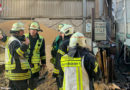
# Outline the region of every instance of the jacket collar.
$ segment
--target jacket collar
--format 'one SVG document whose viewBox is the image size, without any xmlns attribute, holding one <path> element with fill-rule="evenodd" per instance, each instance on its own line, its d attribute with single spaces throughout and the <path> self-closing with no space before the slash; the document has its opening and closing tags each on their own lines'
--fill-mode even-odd
<svg viewBox="0 0 130 90">
<path fill-rule="evenodd" d="M 69 48 L 68 55 L 71 57 L 82 57 L 83 56 L 89 52 L 88 49 L 77 46 L 75 46 L 77 47 Z"/>
</svg>

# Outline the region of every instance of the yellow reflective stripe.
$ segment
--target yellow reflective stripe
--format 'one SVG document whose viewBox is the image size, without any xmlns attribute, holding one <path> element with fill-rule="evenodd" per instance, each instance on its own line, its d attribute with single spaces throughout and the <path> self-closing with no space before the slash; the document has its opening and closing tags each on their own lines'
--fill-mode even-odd
<svg viewBox="0 0 130 90">
<path fill-rule="evenodd" d="M 99 63 L 95 62 L 95 66 L 94 71 L 96 74 L 98 71 L 98 64 Z"/>
<path fill-rule="evenodd" d="M 65 55 L 65 52 L 61 51 L 63 50 L 58 49 L 58 53 L 62 54 L 60 55 Z"/>
<path fill-rule="evenodd" d="M 77 90 L 79 90 L 79 78 L 78 67 L 76 67 L 76 71 L 77 83 Z"/>
<path fill-rule="evenodd" d="M 16 50 L 22 54 L 24 54 L 24 52 L 19 48 Z"/>
<path fill-rule="evenodd" d="M 53 73 L 58 74 L 59 74 L 59 70 L 55 68 L 54 69 Z"/>
<path fill-rule="evenodd" d="M 29 87 L 27 90 L 31 90 Z M 37 90 L 35 89 L 37 88 L 33 89 L 33 90 Z"/>
<path fill-rule="evenodd" d="M 5 70 L 12 70 L 16 68 L 14 67 L 6 67 L 8 66 L 4 67 L 7 69 Z"/>
<path fill-rule="evenodd" d="M 37 64 L 41 62 L 35 60 L 35 61 L 30 62 L 33 64 Z"/>
<path fill-rule="evenodd" d="M 32 59 L 36 60 L 40 60 L 40 58 L 38 57 L 34 57 L 36 58 L 32 57 Z"/>
<path fill-rule="evenodd" d="M 76 58 L 68 57 L 68 55 L 64 56 L 62 56 L 61 61 L 65 61 L 70 60 L 68 61 L 73 60 L 78 61 L 82 59 L 80 58 Z"/>
<path fill-rule="evenodd" d="M 32 73 L 35 73 L 40 71 L 40 65 L 36 64 L 35 63 L 33 68 L 31 68 Z"/>
<path fill-rule="evenodd" d="M 8 78 L 11 80 L 22 80 L 29 79 L 31 76 L 31 72 L 29 71 L 26 73 L 12 73 L 11 71 L 7 71 L 9 72 L 6 72 L 7 79 Z"/>
<path fill-rule="evenodd" d="M 5 66 L 5 70 L 11 70 L 15 69 L 16 65 L 14 62 L 14 64 L 6 63 Z M 28 62 L 22 62 L 21 64 L 21 68 L 24 69 L 30 69 L 30 66 Z"/>
<path fill-rule="evenodd" d="M 81 60 L 81 58 L 72 58 L 75 60 Z"/>
<path fill-rule="evenodd" d="M 9 63 L 4 64 L 7 66 L 15 66 L 15 63 L 11 64 Z"/>
<path fill-rule="evenodd" d="M 82 67 L 79 67 L 80 71 L 80 86 L 81 90 L 83 90 L 83 81 L 82 78 L 83 80 L 82 75 Z"/>
<path fill-rule="evenodd" d="M 46 56 L 43 56 L 42 55 L 41 60 L 45 60 L 46 58 Z"/>
<path fill-rule="evenodd" d="M 9 77 L 10 80 L 25 80 L 30 78 L 32 76 L 29 76 L 25 77 Z"/>
<path fill-rule="evenodd" d="M 81 66 L 81 60 L 77 61 L 63 61 L 65 62 L 61 61 L 61 67 L 77 67 Z"/>
<path fill-rule="evenodd" d="M 5 70 L 11 70 L 15 69 L 16 65 L 5 65 Z"/>
<path fill-rule="evenodd" d="M 77 59 L 73 58 L 66 58 L 64 57 L 60 60 L 63 61 L 71 61 L 69 60 L 74 61 L 80 61 L 81 59 L 82 58 Z"/>
<path fill-rule="evenodd" d="M 77 67 L 81 66 L 81 58 L 76 58 L 68 57 L 68 55 L 64 56 L 62 56 L 61 59 L 61 67 Z"/>
<path fill-rule="evenodd" d="M 5 70 L 10 70 L 15 69 L 16 65 L 14 64 L 15 63 L 11 64 L 12 55 L 11 55 L 8 47 L 7 46 L 8 53 L 7 51 L 9 59 L 8 62 L 5 63 Z"/>
<path fill-rule="evenodd" d="M 64 77 L 63 84 L 63 90 L 67 89 L 65 88 L 66 84 L 65 85 L 66 79 L 65 78 L 65 74 L 64 72 Z M 64 67 L 63 70 L 64 71 Z"/>
<path fill-rule="evenodd" d="M 8 56 L 10 61 L 12 57 L 12 55 L 10 53 L 9 48 L 7 46 L 8 52 Z"/>
<path fill-rule="evenodd" d="M 31 90 L 29 87 L 27 90 Z M 32 89 L 35 90 L 36 90 L 36 88 Z"/>
<path fill-rule="evenodd" d="M 38 57 L 33 57 L 31 58 L 36 60 L 37 59 L 41 59 Z"/>
<path fill-rule="evenodd" d="M 59 88 L 59 90 L 63 90 L 63 88 Z"/>
<path fill-rule="evenodd" d="M 5 70 L 10 70 L 15 69 L 16 65 L 15 63 L 11 64 L 11 62 L 6 62 L 5 65 Z"/>
<path fill-rule="evenodd" d="M 17 55 L 23 56 L 24 52 L 19 48 L 15 51 L 19 54 Z"/>
<path fill-rule="evenodd" d="M 21 77 L 28 76 L 28 73 L 9 73 L 9 75 L 13 77 L 13 76 L 16 77 Z"/>
<path fill-rule="evenodd" d="M 40 57 L 32 57 L 32 58 L 31 62 L 34 63 L 40 63 Z"/>
</svg>

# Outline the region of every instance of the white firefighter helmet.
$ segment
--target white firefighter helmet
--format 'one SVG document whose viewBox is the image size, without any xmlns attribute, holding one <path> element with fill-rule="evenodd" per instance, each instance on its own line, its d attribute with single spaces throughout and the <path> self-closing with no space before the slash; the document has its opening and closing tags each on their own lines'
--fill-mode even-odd
<svg viewBox="0 0 130 90">
<path fill-rule="evenodd" d="M 58 30 L 59 32 L 64 25 L 65 24 L 63 24 L 59 24 L 58 26 Z"/>
<path fill-rule="evenodd" d="M 77 45 L 81 47 L 88 48 L 89 48 L 87 45 L 86 37 L 81 33 L 79 32 L 77 32 L 73 34 L 70 39 L 69 47 L 73 48 L 74 47 Z"/>
<path fill-rule="evenodd" d="M 11 30 L 10 31 L 11 33 L 20 31 L 25 29 L 24 26 L 25 25 L 21 22 L 16 22 L 18 23 L 14 23 L 12 26 Z"/>
<path fill-rule="evenodd" d="M 40 28 L 40 26 L 38 22 L 35 21 L 31 23 L 29 27 L 29 30 L 33 30 L 42 31 Z"/>
<path fill-rule="evenodd" d="M 74 33 L 74 27 L 71 25 L 67 24 L 63 24 L 63 26 L 60 31 L 62 33 L 66 36 L 70 35 Z"/>
</svg>

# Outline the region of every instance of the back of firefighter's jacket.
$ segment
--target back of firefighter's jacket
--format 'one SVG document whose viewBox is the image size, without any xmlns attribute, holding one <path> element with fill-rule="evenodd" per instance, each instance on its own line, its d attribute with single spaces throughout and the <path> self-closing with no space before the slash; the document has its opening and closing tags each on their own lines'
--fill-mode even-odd
<svg viewBox="0 0 130 90">
<path fill-rule="evenodd" d="M 67 54 L 61 57 L 61 66 L 64 72 L 63 88 L 63 90 L 89 90 L 89 78 L 87 73 L 84 67 L 84 56 L 83 58 L 79 57 L 74 58 L 69 56 Z"/>
<path fill-rule="evenodd" d="M 24 53 L 26 52 L 23 52 L 20 48 L 20 47 L 16 49 L 16 53 L 19 55 L 19 59 L 16 60 L 14 57 L 14 51 L 12 55 L 9 48 L 9 47 L 12 42 L 14 41 L 20 44 L 18 45 L 21 45 L 21 43 L 18 39 L 13 36 L 11 36 L 8 41 L 6 46 L 5 53 L 5 63 L 6 77 L 10 80 L 25 80 L 30 78 L 31 77 L 31 73 L 30 69 L 31 69 L 28 61 L 26 57 L 24 57 Z M 20 63 L 20 66 L 19 66 L 16 64 Z M 16 65 L 17 66 L 19 67 L 17 69 Z M 18 70 L 20 71 L 17 71 Z M 24 72 L 25 71 L 27 72 Z"/>
</svg>

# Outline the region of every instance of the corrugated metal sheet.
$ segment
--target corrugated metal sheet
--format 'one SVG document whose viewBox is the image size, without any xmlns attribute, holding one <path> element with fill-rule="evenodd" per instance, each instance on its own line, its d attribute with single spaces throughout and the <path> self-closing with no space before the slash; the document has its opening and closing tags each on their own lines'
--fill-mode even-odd
<svg viewBox="0 0 130 90">
<path fill-rule="evenodd" d="M 130 0 L 126 0 L 126 5 L 127 17 L 127 23 L 130 23 L 130 9 L 129 11 L 130 7 Z"/>
<path fill-rule="evenodd" d="M 30 17 L 35 18 L 39 17 L 56 18 L 81 18 L 82 16 L 82 0 L 1 0 L 3 11 L 2 10 L 1 17 L 13 18 L 16 17 L 26 18 Z M 89 0 L 87 3 L 87 15 L 90 16 L 91 16 L 91 8 L 95 7 L 94 6 L 94 2 L 93 0 Z"/>
<path fill-rule="evenodd" d="M 125 30 L 123 29 L 127 28 L 125 26 L 125 16 L 124 18 L 125 15 L 124 10 L 123 10 L 125 6 L 124 5 L 124 0 L 120 0 L 120 1 L 117 0 L 117 1 L 116 5 L 117 3 L 116 8 L 116 20 L 118 24 L 118 28 L 117 26 L 119 32 L 122 33 L 124 33 Z"/>
<path fill-rule="evenodd" d="M 127 18 L 126 21 L 127 19 L 127 34 L 129 34 L 130 36 L 130 9 L 129 11 L 130 7 L 130 0 L 126 0 L 126 6 L 127 16 L 126 14 Z"/>
<path fill-rule="evenodd" d="M 120 0 L 120 3 L 119 1 L 115 4 L 117 4 L 116 7 L 117 5 L 116 11 L 117 9 L 116 16 L 116 17 L 118 25 L 118 30 L 120 34 L 121 32 L 124 36 L 124 38 L 126 34 L 130 34 L 130 9 L 129 11 L 130 5 L 130 0 Z"/>
<path fill-rule="evenodd" d="M 127 12 L 127 6 L 126 6 L 128 2 L 126 1 L 128 0 L 118 0 L 120 1 L 117 0 L 116 5 L 116 17 L 117 27 L 117 31 L 118 39 L 122 42 L 124 42 L 126 39 L 126 35 L 129 33 L 127 32 L 129 25 L 128 27 L 127 21 L 128 18 L 127 15 L 128 10 Z"/>
</svg>

